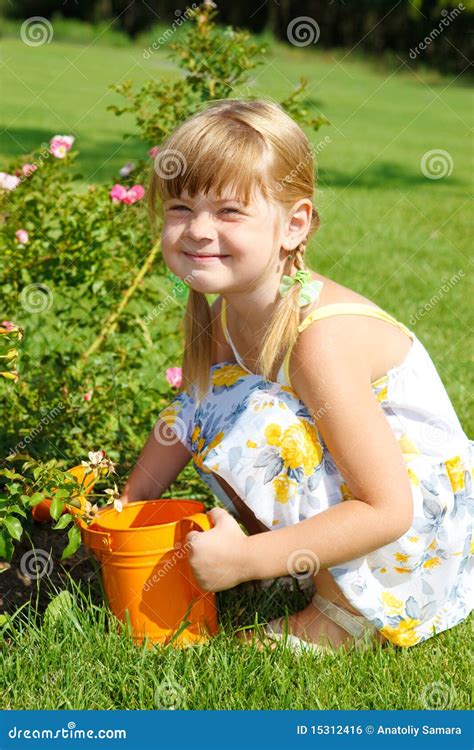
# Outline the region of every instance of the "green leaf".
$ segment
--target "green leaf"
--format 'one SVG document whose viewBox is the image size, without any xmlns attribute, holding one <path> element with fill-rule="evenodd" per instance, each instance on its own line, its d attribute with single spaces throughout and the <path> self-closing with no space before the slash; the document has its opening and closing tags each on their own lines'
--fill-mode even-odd
<svg viewBox="0 0 474 750">
<path fill-rule="evenodd" d="M 7 462 L 8 461 L 23 460 L 27 459 L 30 463 L 32 465 L 36 463 L 37 462 L 31 461 L 31 457 L 27 454 L 17 453 L 13 453 L 6 457 Z M 26 468 L 26 464 L 25 466 L 22 468 Z"/>
<path fill-rule="evenodd" d="M 65 489 L 60 489 L 56 491 L 54 495 L 54 498 L 61 498 L 59 499 L 65 498 L 69 496 L 69 491 Z"/>
<path fill-rule="evenodd" d="M 80 529 L 75 525 L 69 529 L 68 536 L 68 543 L 62 554 L 60 559 L 63 560 L 68 557 L 74 554 L 79 547 L 81 543 L 81 536 Z"/>
<path fill-rule="evenodd" d="M 0 529 L 0 559 L 3 559 L 9 561 L 12 559 L 14 549 L 12 541 L 10 536 L 5 529 Z"/>
<path fill-rule="evenodd" d="M 73 605 L 74 601 L 69 591 L 63 590 L 56 596 L 51 601 L 46 608 L 44 615 L 44 623 L 53 624 L 64 615 L 73 610 Z"/>
<path fill-rule="evenodd" d="M 3 475 L 9 479 L 24 479 L 24 477 L 13 470 L 7 469 L 2 469 L 4 470 L 0 470 L 0 474 Z"/>
<path fill-rule="evenodd" d="M 61 499 L 55 496 L 52 500 L 50 508 L 50 514 L 53 519 L 57 521 L 61 515 L 64 509 L 64 504 Z"/>
<path fill-rule="evenodd" d="M 29 503 L 30 507 L 33 507 L 37 505 L 45 499 L 43 494 L 38 492 L 36 493 L 35 493 L 30 497 L 23 495 L 22 494 L 21 499 L 25 499 L 26 498 Z"/>
<path fill-rule="evenodd" d="M 23 532 L 22 526 L 19 520 L 13 516 L 7 516 L 3 522 L 5 527 L 8 531 L 11 536 L 18 541 L 20 540 Z"/>
<path fill-rule="evenodd" d="M 57 523 L 52 527 L 54 530 L 58 530 L 66 528 L 69 523 L 73 518 L 71 514 L 67 513 L 63 515 L 62 515 Z"/>
<path fill-rule="evenodd" d="M 9 513 L 11 514 L 15 513 L 20 515 L 26 518 L 27 516 L 26 511 L 25 513 L 24 509 L 17 505 L 14 505 L 9 508 Z"/>
</svg>

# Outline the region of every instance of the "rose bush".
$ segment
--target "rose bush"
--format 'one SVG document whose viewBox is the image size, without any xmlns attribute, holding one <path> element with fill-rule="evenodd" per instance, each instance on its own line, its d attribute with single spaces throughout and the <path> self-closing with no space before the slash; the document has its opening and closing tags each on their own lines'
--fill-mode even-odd
<svg viewBox="0 0 474 750">
<path fill-rule="evenodd" d="M 132 111 L 143 143 L 143 158 L 126 164 L 108 185 L 90 185 L 70 168 L 78 156 L 75 134 L 52 134 L 48 142 L 6 165 L 0 173 L 0 278 L 3 294 L 3 315 L 17 322 L 4 321 L 0 333 L 3 340 L 0 395 L 9 406 L 2 411 L 0 491 L 0 557 L 11 557 L 12 541 L 21 537 L 22 524 L 34 505 L 52 494 L 51 514 L 58 529 L 70 525 L 67 555 L 78 546 L 78 531 L 70 513 L 60 517 L 65 507 L 80 490 L 67 473 L 89 446 L 103 445 L 117 468 L 117 481 L 128 475 L 149 431 L 181 382 L 182 318 L 188 287 L 167 270 L 148 224 L 144 196 L 149 173 L 164 137 L 204 102 L 225 97 L 249 95 L 245 87 L 249 72 L 259 65 L 264 48 L 253 43 L 247 32 L 215 26 L 213 4 L 205 3 L 190 12 L 182 42 L 170 45 L 171 55 L 185 72 L 177 80 L 150 80 L 136 93 L 128 80 L 112 88 L 127 99 L 123 107 L 110 107 L 118 115 Z M 281 104 L 300 123 L 316 129 L 327 121 L 323 116 L 311 117 L 304 105 L 306 83 L 303 79 Z M 164 496 L 185 496 L 215 502 L 189 464 Z M 96 500 L 117 499 L 116 486 Z M 26 330 L 20 358 L 15 344 Z M 13 470 L 10 461 L 24 460 L 22 469 Z"/>
</svg>

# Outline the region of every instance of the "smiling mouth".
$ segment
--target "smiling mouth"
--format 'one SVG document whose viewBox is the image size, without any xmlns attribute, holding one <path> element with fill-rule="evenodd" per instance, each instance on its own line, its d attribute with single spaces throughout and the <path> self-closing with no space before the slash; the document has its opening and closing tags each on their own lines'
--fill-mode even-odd
<svg viewBox="0 0 474 750">
<path fill-rule="evenodd" d="M 229 257 L 229 255 L 207 254 L 195 254 L 184 251 L 184 254 L 188 256 L 188 257 L 200 259 L 213 258 L 222 258 Z"/>
</svg>

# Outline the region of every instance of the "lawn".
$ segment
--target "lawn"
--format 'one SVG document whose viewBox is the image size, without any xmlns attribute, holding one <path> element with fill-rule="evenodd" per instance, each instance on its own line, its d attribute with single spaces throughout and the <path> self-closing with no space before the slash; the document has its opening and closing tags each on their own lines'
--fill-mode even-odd
<svg viewBox="0 0 474 750">
<path fill-rule="evenodd" d="M 410 72 L 401 61 L 388 70 L 341 51 L 331 54 L 276 45 L 265 55 L 264 64 L 256 70 L 245 94 L 269 96 L 280 101 L 304 75 L 309 79 L 309 106 L 324 113 L 331 124 L 310 135 L 318 151 L 319 190 L 316 199 L 323 224 L 309 247 L 309 266 L 363 294 L 413 329 L 430 353 L 467 434 L 474 437 L 474 422 L 468 382 L 472 328 L 468 198 L 473 163 L 469 139 L 469 93 L 460 80 Z M 411 649 L 380 648 L 370 655 L 352 653 L 299 657 L 280 649 L 264 652 L 240 645 L 232 633 L 236 626 L 285 613 L 300 608 L 304 599 L 296 590 L 289 600 L 278 590 L 252 592 L 247 585 L 218 595 L 222 633 L 207 645 L 185 650 L 135 648 L 127 632 L 120 633 L 103 603 L 96 565 L 83 551 L 67 565 L 63 583 L 72 593 L 73 606 L 51 623 L 42 621 L 40 601 L 48 596 L 48 579 L 40 580 L 40 589 L 4 629 L 1 650 L 1 708 L 41 708 L 104 709 L 153 709 L 167 701 L 179 709 L 372 709 L 467 708 L 469 704 L 469 672 L 472 620 Z M 56 41 L 33 49 L 10 37 L 3 41 L 3 90 L 1 160 L 26 152 L 58 133 L 76 135 L 80 191 L 91 183 L 115 184 L 120 166 L 143 155 L 149 145 L 132 136 L 124 142 L 121 133 L 134 130 L 132 117 L 116 118 L 105 106 L 121 101 L 107 86 L 130 77 L 137 85 L 153 76 L 176 76 L 178 72 L 161 51 L 145 59 L 139 46 L 108 47 L 97 42 L 84 46 Z M 450 174 L 440 179 L 427 179 L 420 166 L 424 154 L 442 149 Z M 0 608 L 13 613 L 16 595 L 10 574 L 16 570 L 19 590 L 28 585 L 18 572 L 19 549 L 5 586 L 0 576 Z M 51 540 L 45 530 L 30 526 L 31 542 L 46 549 Z M 457 273 L 460 278 L 445 291 L 441 288 Z"/>
</svg>

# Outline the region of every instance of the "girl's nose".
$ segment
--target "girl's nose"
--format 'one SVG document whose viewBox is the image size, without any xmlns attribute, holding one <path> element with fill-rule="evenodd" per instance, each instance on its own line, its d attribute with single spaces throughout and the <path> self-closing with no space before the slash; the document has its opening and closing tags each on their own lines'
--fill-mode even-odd
<svg viewBox="0 0 474 750">
<path fill-rule="evenodd" d="M 211 239 L 215 236 L 215 229 L 211 214 L 202 211 L 197 213 L 196 213 L 189 218 L 184 235 L 194 240 Z"/>
</svg>

